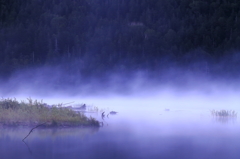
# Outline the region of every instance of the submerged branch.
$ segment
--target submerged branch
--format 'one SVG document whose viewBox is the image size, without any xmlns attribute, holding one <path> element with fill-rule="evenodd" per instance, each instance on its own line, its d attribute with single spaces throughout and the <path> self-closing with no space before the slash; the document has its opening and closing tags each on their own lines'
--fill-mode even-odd
<svg viewBox="0 0 240 159">
<path fill-rule="evenodd" d="M 27 136 L 21 141 L 25 142 L 24 141 L 33 131 L 35 129 L 40 126 L 44 125 L 46 122 L 41 124 L 40 124 L 31 129 Z"/>
</svg>

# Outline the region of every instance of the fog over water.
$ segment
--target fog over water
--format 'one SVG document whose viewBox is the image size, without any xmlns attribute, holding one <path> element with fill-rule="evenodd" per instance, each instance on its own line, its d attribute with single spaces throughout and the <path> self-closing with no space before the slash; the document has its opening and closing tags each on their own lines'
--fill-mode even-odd
<svg viewBox="0 0 240 159">
<path fill-rule="evenodd" d="M 128 73 L 124 72 L 110 73 L 95 77 L 70 76 L 69 74 L 56 67 L 43 67 L 36 69 L 31 69 L 17 72 L 7 81 L 0 83 L 1 90 L 0 95 L 4 98 L 15 98 L 19 100 L 25 100 L 28 98 L 37 99 L 49 104 L 70 103 L 65 105 L 77 106 L 75 105 L 84 103 L 90 106 L 95 106 L 103 110 L 112 110 L 127 114 L 129 118 L 147 116 L 144 120 L 156 115 L 159 117 L 164 110 L 177 111 L 204 111 L 209 114 L 212 109 L 220 110 L 225 109 L 238 111 L 240 108 L 240 87 L 237 80 L 227 78 L 223 76 L 222 79 L 213 77 L 207 74 L 196 73 L 188 71 L 184 71 L 179 69 L 174 69 L 167 71 L 159 72 L 158 76 L 154 73 L 145 70 L 139 70 Z"/>
<path fill-rule="evenodd" d="M 174 68 L 158 71 L 141 70 L 129 71 L 119 70 L 115 72 L 109 72 L 91 76 L 78 75 L 66 72 L 61 66 L 45 66 L 40 68 L 22 70 L 14 73 L 8 80 L 0 82 L 0 96 L 4 98 L 16 98 L 20 100 L 26 100 L 26 98 L 38 99 L 50 104 L 69 103 L 73 106 L 77 104 L 83 103 L 103 109 L 109 108 L 117 111 L 129 113 L 138 112 L 147 112 L 152 110 L 158 114 L 158 112 L 167 109 L 181 109 L 204 110 L 208 111 L 213 109 L 222 110 L 220 109 L 239 110 L 240 100 L 239 96 L 240 92 L 240 87 L 238 79 L 232 79 L 227 76 L 216 77 L 206 72 L 199 72 L 191 70 L 186 70 L 178 68 Z"/>
<path fill-rule="evenodd" d="M 157 76 L 145 71 L 137 71 L 129 73 L 115 73 L 99 76 L 86 78 L 81 76 L 71 77 L 65 72 L 55 68 L 44 68 L 46 67 L 33 70 L 28 70 L 16 73 L 8 80 L 0 83 L 1 89 L 0 94 L 3 98 L 14 97 L 23 100 L 29 97 L 36 99 L 42 99 L 46 102 L 50 102 L 50 104 L 65 103 L 74 102 L 75 104 L 80 103 L 92 104 L 92 105 L 100 107 L 125 107 L 129 105 L 147 108 L 152 107 L 170 107 L 181 108 L 204 109 L 211 109 L 215 108 L 222 109 L 237 109 L 239 102 L 240 85 L 238 84 L 238 80 L 228 79 L 223 76 L 222 79 L 217 79 L 210 76 L 204 76 L 201 74 L 193 74 L 186 71 L 177 70 L 166 72 L 162 72 Z"/>
<path fill-rule="evenodd" d="M 0 140 L 1 154 L 7 158 L 13 158 L 20 156 L 25 159 L 30 158 L 57 158 L 61 159 L 70 158 L 157 158 L 161 157 L 166 158 L 228 158 L 238 159 L 240 155 L 237 153 L 240 147 L 239 142 L 240 127 L 238 118 L 216 118 L 211 115 L 211 110 L 223 110 L 221 109 L 240 111 L 239 87 L 235 81 L 213 80 L 196 76 L 171 80 L 152 78 L 144 73 L 138 72 L 135 76 L 127 77 L 123 74 L 114 75 L 104 78 L 105 80 L 99 82 L 97 78 L 77 83 L 64 85 L 64 82 L 54 85 L 54 80 L 59 81 L 61 76 L 57 73 L 57 78 L 54 73 L 49 78 L 36 76 L 37 72 L 32 72 L 31 78 L 24 79 L 24 74 L 17 74 L 6 83 L 1 84 L 1 96 L 4 98 L 11 98 L 15 97 L 18 100 L 25 100 L 30 97 L 33 99 L 37 99 L 49 104 L 68 103 L 67 105 L 75 106 L 84 103 L 90 107 L 96 106 L 107 114 L 111 111 L 119 112 L 115 115 L 111 115 L 101 118 L 101 112 L 97 113 L 84 113 L 88 116 L 91 116 L 103 123 L 103 127 L 96 129 L 59 129 L 51 130 L 38 129 L 33 132 L 26 141 L 27 146 L 20 140 L 26 135 L 29 130 L 11 129 L 4 129 L 1 133 Z M 16 154 L 9 153 L 10 148 L 16 150 Z"/>
</svg>

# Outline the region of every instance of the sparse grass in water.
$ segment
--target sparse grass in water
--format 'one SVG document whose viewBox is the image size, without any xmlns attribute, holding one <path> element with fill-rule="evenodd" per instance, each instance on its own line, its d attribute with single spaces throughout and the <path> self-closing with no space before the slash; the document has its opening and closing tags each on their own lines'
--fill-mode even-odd
<svg viewBox="0 0 240 159">
<path fill-rule="evenodd" d="M 11 99 L 9 98 L 7 99 L 1 99 L 0 102 L 0 123 L 3 125 L 17 125 L 15 126 L 24 125 L 34 125 L 44 123 L 46 123 L 46 126 L 99 126 L 99 122 L 93 118 L 91 116 L 90 118 L 86 117 L 83 113 L 79 112 L 77 112 L 69 108 L 66 108 L 62 107 L 62 104 L 53 105 L 51 106 L 47 105 L 41 101 L 33 100 L 31 98 L 27 98 L 27 102 L 23 101 L 19 102 L 15 99 Z"/>
<path fill-rule="evenodd" d="M 99 109 L 98 107 L 94 106 L 90 107 L 87 108 L 87 112 L 97 113 L 101 112 L 99 113 L 109 110 L 107 109 Z"/>
<path fill-rule="evenodd" d="M 212 110 L 211 112 L 212 116 L 223 117 L 237 117 L 237 112 L 236 112 L 232 110 L 223 110 L 215 111 L 217 110 Z"/>
</svg>

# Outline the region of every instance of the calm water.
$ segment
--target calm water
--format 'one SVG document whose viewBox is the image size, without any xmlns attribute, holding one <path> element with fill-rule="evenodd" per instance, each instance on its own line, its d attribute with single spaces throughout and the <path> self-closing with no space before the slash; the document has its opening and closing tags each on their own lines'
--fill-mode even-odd
<svg viewBox="0 0 240 159">
<path fill-rule="evenodd" d="M 0 151 L 1 159 L 85 159 L 98 158 L 109 159 L 136 158 L 138 159 L 145 158 L 154 159 L 152 158 L 177 159 L 185 158 L 188 159 L 240 159 L 240 128 L 238 119 L 221 119 L 211 117 L 209 110 L 203 109 L 191 110 L 193 109 L 171 109 L 167 111 L 164 109 L 142 109 L 138 108 L 135 112 L 130 112 L 123 108 L 120 113 L 116 115 L 112 115 L 102 120 L 99 114 L 91 114 L 100 120 L 104 122 L 104 126 L 99 128 L 80 128 L 58 129 L 35 129 L 33 133 L 25 140 L 26 144 L 22 140 L 28 133 L 30 129 L 14 128 L 1 128 L 0 137 Z"/>
</svg>

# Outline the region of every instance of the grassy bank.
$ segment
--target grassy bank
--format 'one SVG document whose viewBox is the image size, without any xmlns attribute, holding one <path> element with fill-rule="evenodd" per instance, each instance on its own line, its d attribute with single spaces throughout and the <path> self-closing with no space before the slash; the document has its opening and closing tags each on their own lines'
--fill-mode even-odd
<svg viewBox="0 0 240 159">
<path fill-rule="evenodd" d="M 82 113 L 71 110 L 73 109 L 68 108 L 64 108 L 61 104 L 49 106 L 41 101 L 33 100 L 29 98 L 26 103 L 24 100 L 20 102 L 15 99 L 1 99 L 0 102 L 0 123 L 1 125 L 12 126 L 29 126 L 41 124 L 48 127 L 57 126 L 69 127 L 76 126 L 99 126 L 99 122 L 93 118 L 89 118 L 87 117 Z"/>
</svg>

